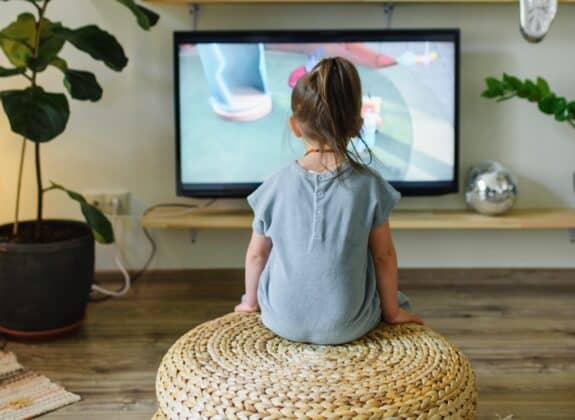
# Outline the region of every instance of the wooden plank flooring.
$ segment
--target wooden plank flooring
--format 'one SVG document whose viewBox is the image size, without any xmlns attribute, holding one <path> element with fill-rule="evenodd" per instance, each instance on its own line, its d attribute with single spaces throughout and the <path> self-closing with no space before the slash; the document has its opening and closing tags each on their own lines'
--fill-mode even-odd
<svg viewBox="0 0 575 420">
<path fill-rule="evenodd" d="M 512 414 L 512 419 L 575 419 L 575 270 L 403 270 L 400 275 L 402 288 L 412 299 L 417 311 L 430 326 L 446 336 L 469 356 L 478 378 L 479 394 L 478 419 L 503 419 Z M 23 364 L 52 378 L 83 397 L 81 402 L 47 415 L 48 419 L 149 419 L 156 408 L 154 389 L 155 372 L 163 354 L 178 337 L 194 326 L 231 310 L 243 288 L 241 270 L 227 271 L 207 271 L 152 273 L 143 278 L 129 296 L 90 306 L 85 328 L 70 336 L 49 342 L 27 343 L 10 341 L 8 348 L 16 353 Z"/>
</svg>

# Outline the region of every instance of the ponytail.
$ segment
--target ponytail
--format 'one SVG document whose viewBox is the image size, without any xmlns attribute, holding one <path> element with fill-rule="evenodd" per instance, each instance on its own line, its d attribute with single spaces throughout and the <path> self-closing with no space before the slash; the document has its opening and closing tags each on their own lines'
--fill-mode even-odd
<svg viewBox="0 0 575 420">
<path fill-rule="evenodd" d="M 360 77 L 355 67 L 350 61 L 340 57 L 322 59 L 312 70 L 298 81 L 292 93 L 292 111 L 295 118 L 300 124 L 306 136 L 333 150 L 338 161 L 347 161 L 355 169 L 365 169 L 365 165 L 352 143 L 353 151 L 348 150 L 348 144 L 352 138 L 361 138 L 361 131 L 363 124 L 361 113 L 362 98 Z M 371 162 L 371 150 L 369 156 Z"/>
</svg>

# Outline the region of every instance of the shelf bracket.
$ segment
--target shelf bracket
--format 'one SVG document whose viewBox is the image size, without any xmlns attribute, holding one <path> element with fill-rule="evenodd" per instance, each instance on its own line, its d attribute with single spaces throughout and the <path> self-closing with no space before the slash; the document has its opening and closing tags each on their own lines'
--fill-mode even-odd
<svg viewBox="0 0 575 420">
<path fill-rule="evenodd" d="M 392 2 L 388 2 L 383 4 L 384 22 L 385 29 L 391 29 L 394 10 L 395 10 L 395 4 Z"/>
<path fill-rule="evenodd" d="M 575 228 L 568 228 L 567 230 L 569 238 L 570 243 L 573 244 L 575 243 Z"/>
<path fill-rule="evenodd" d="M 195 244 L 197 242 L 198 234 L 199 233 L 198 229 L 190 229 L 189 234 L 190 232 L 190 240 L 192 244 Z"/>
<path fill-rule="evenodd" d="M 198 27 L 198 23 L 199 17 L 201 12 L 200 5 L 196 3 L 191 3 L 189 6 L 189 11 L 191 19 L 192 27 L 192 31 L 196 31 Z"/>
</svg>

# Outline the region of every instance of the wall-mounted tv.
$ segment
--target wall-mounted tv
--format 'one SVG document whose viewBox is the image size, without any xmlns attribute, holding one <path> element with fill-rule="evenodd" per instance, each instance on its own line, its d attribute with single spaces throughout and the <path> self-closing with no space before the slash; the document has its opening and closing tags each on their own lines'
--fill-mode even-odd
<svg viewBox="0 0 575 420">
<path fill-rule="evenodd" d="M 290 96 L 294 84 L 321 59 L 330 56 L 344 56 L 356 64 L 362 81 L 363 93 L 362 113 L 364 120 L 362 135 L 366 145 L 355 138 L 352 142 L 361 157 L 401 192 L 406 195 L 434 195 L 457 191 L 458 155 L 459 30 L 455 29 L 435 30 L 345 30 L 323 31 L 210 31 L 176 32 L 174 37 L 177 175 L 177 191 L 179 195 L 195 197 L 241 197 L 247 195 L 272 173 L 302 154 L 303 144 L 289 132 L 287 120 L 290 114 Z"/>
</svg>

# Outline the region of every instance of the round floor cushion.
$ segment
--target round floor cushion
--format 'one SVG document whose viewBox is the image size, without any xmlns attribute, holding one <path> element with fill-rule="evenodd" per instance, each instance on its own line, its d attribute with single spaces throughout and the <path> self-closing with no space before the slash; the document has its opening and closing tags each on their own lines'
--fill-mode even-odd
<svg viewBox="0 0 575 420">
<path fill-rule="evenodd" d="M 284 419 L 297 418 L 320 419 L 380 419 L 384 418 L 413 419 L 473 419 L 477 396 L 474 374 L 466 357 L 442 336 L 429 328 L 413 324 L 395 325 L 382 324 L 363 338 L 344 345 L 330 346 L 296 343 L 277 337 L 262 325 L 260 315 L 232 313 L 197 326 L 177 341 L 163 358 L 157 375 L 156 388 L 160 408 L 154 419 Z"/>
</svg>

